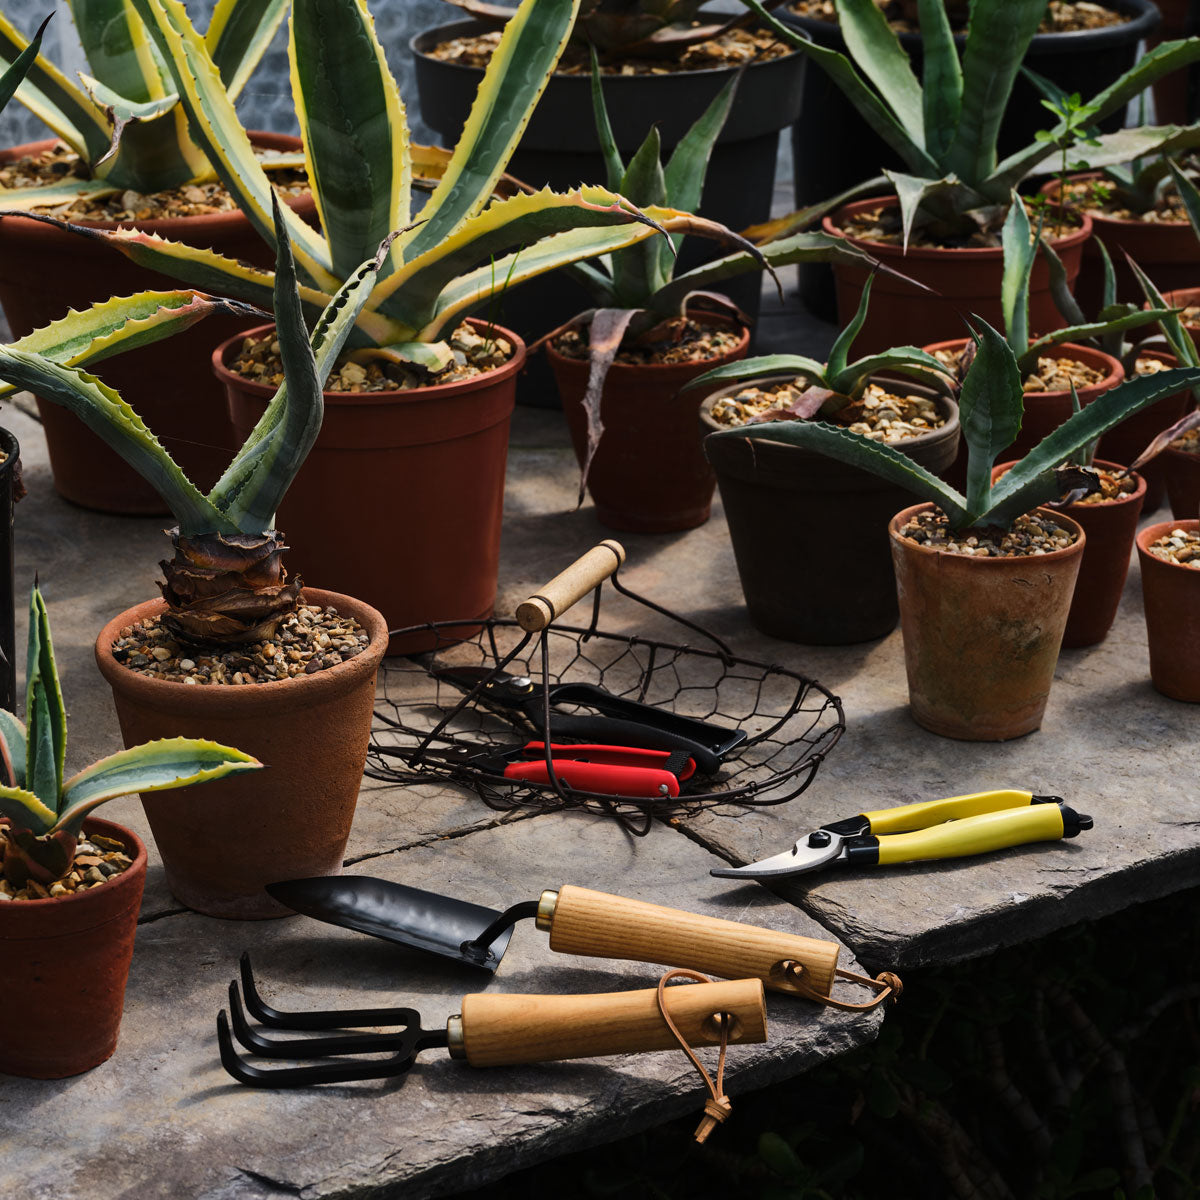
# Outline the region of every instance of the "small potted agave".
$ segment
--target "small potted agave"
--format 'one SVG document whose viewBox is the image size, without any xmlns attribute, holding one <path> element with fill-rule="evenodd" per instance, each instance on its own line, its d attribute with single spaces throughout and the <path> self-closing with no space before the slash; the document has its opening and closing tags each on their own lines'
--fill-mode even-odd
<svg viewBox="0 0 1200 1200">
<path fill-rule="evenodd" d="M 968 458 L 965 495 L 892 447 L 839 427 L 816 421 L 781 422 L 721 432 L 715 438 L 749 437 L 785 441 L 880 475 L 926 500 L 895 515 L 889 526 L 897 582 L 911 712 L 917 723 L 937 734 L 966 740 L 1001 741 L 1027 734 L 1041 726 L 1085 542 L 1083 530 L 1073 519 L 1045 505 L 1080 487 L 1095 488 L 1095 474 L 1082 468 L 1061 466 L 1124 417 L 1172 392 L 1200 383 L 1200 369 L 1181 369 L 1131 380 L 1097 398 L 1062 424 L 993 484 L 992 470 L 997 454 L 1011 444 L 1021 423 L 1024 393 L 1016 356 L 997 330 L 981 321 L 974 336 L 975 354 L 959 395 L 960 417 Z"/>
<path fill-rule="evenodd" d="M 159 600 L 144 602 L 114 617 L 96 638 L 96 662 L 111 688 L 126 745 L 154 738 L 203 735 L 244 745 L 271 769 L 261 779 L 225 779 L 209 788 L 204 802 L 172 804 L 146 792 L 141 797 L 174 896 L 190 908 L 218 916 L 258 918 L 288 914 L 262 890 L 280 878 L 339 873 L 365 763 L 377 670 L 387 645 L 387 624 L 375 609 L 351 596 L 307 588 L 282 565 L 286 543 L 273 516 L 321 429 L 323 384 L 375 282 L 387 244 L 337 292 L 308 337 L 282 206 L 275 204 L 277 256 L 274 302 L 284 378 L 261 419 L 209 493 L 198 490 L 119 394 L 82 370 L 20 347 L 0 346 L 0 379 L 31 389 L 74 412 L 155 487 L 176 518 Z"/>
<path fill-rule="evenodd" d="M 700 405 L 701 424 L 706 433 L 760 426 L 762 432 L 752 441 L 735 437 L 707 436 L 702 447 L 717 474 L 747 608 L 755 625 L 770 636 L 812 644 L 845 644 L 881 637 L 894 627 L 898 614 L 887 527 L 893 513 L 912 498 L 910 491 L 862 470 L 769 437 L 773 422 L 820 419 L 888 443 L 937 475 L 954 461 L 959 441 L 958 409 L 953 400 L 934 391 L 944 381 L 938 360 L 915 347 L 900 347 L 852 362 L 848 352 L 867 315 L 871 285 L 868 280 L 857 315 L 836 340 L 825 364 L 790 353 L 764 356 L 716 368 L 688 385 L 708 388 L 723 384 Z M 908 375 L 926 384 L 880 379 L 880 374 Z"/>
<path fill-rule="evenodd" d="M 147 865 L 146 847 L 132 830 L 89 815 L 103 802 L 135 792 L 157 793 L 253 772 L 262 765 L 247 753 L 209 741 L 178 737 L 153 741 L 108 756 L 64 780 L 67 727 L 45 602 L 35 583 L 30 608 L 25 725 L 11 712 L 0 710 L 0 959 L 3 963 L 5 1010 L 0 1026 L 0 1073 L 53 1079 L 81 1073 L 108 1059 L 115 1049 Z"/>
</svg>

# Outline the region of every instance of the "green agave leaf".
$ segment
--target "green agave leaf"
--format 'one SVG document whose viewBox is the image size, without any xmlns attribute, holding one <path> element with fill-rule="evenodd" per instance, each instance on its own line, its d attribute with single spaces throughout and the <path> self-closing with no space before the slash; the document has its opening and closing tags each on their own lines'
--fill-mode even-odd
<svg viewBox="0 0 1200 1200">
<path fill-rule="evenodd" d="M 724 86 L 676 145 L 665 168 L 666 204 L 684 211 L 693 212 L 698 209 L 711 155 L 731 110 L 740 79 L 737 74 Z"/>
<path fill-rule="evenodd" d="M 416 258 L 450 237 L 463 221 L 484 209 L 516 146 L 566 44 L 579 7 L 579 0 L 523 0 L 506 27 L 482 80 L 466 124 L 444 176 L 420 213 L 423 223 L 393 244 L 393 265 Z"/>
<path fill-rule="evenodd" d="M 125 0 L 68 0 L 71 14 L 91 71 L 107 91 L 122 98 L 124 102 L 136 106 L 145 102 L 163 98 L 166 94 L 155 59 L 152 43 L 143 24 Z"/>
<path fill-rule="evenodd" d="M 1168 165 L 1179 195 L 1184 204 L 1189 222 L 1196 237 L 1200 239 L 1200 192 L 1191 178 L 1179 169 L 1176 163 L 1172 160 L 1168 160 Z"/>
<path fill-rule="evenodd" d="M 1172 315 L 1161 318 L 1161 325 L 1171 350 L 1181 365 L 1189 367 L 1200 366 L 1200 354 L 1190 333 L 1180 320 L 1176 310 L 1171 310 Z M 1163 296 L 1145 273 L 1127 254 L 1126 259 L 1138 282 L 1148 302 L 1153 306 L 1161 310 L 1169 308 Z"/>
<path fill-rule="evenodd" d="M 788 372 L 804 376 L 809 381 L 826 386 L 826 366 L 814 359 L 799 355 L 781 353 L 758 356 L 726 364 L 709 371 L 683 385 L 681 392 L 700 387 L 706 388 Z"/>
<path fill-rule="evenodd" d="M 58 803 L 61 781 L 58 773 L 55 749 L 54 706 L 50 702 L 45 683 L 40 679 L 34 679 L 28 688 L 27 711 L 28 724 L 26 785 L 47 807 L 54 808 Z"/>
<path fill-rule="evenodd" d="M 43 20 L 30 43 L 18 55 L 0 79 L 0 111 L 5 108 L 14 95 L 19 85 L 32 67 L 39 54 L 44 33 L 53 14 Z"/>
<path fill-rule="evenodd" d="M 945 368 L 937 359 L 914 346 L 904 346 L 894 348 L 869 356 L 850 364 L 838 378 L 832 381 L 834 390 L 846 395 L 857 396 L 864 389 L 872 374 L 886 370 L 908 376 L 931 386 L 945 389 Z"/>
<path fill-rule="evenodd" d="M 953 141 L 961 110 L 963 85 L 962 70 L 944 0 L 919 0 L 919 18 L 923 47 L 924 63 L 922 85 L 924 144 L 931 155 L 939 161 L 947 154 Z"/>
<path fill-rule="evenodd" d="M 1100 320 L 1058 330 L 1042 337 L 1030 345 L 1028 352 L 1021 360 L 1022 370 L 1029 371 L 1035 365 L 1037 355 L 1047 347 L 1065 342 L 1081 342 L 1104 335 L 1121 333 L 1130 329 L 1140 328 L 1167 318 L 1179 310 L 1169 308 L 1156 309 L 1137 309 L 1109 320 Z"/>
<path fill-rule="evenodd" d="M 828 371 L 830 379 L 838 379 L 846 369 L 850 348 L 864 325 L 868 311 L 870 294 L 874 281 L 873 272 L 864 283 L 858 308 L 853 318 L 839 334 L 830 350 L 828 360 Z M 840 387 L 834 386 L 832 390 L 841 391 Z"/>
<path fill-rule="evenodd" d="M 53 650 L 47 608 L 36 582 L 31 592 L 27 649 L 27 718 L 28 722 L 27 785 L 51 807 L 56 808 L 62 785 L 66 743 L 66 715 Z"/>
<path fill-rule="evenodd" d="M 853 199 L 874 195 L 884 196 L 889 190 L 889 181 L 886 176 L 880 175 L 856 185 L 834 197 L 795 211 L 782 217 L 773 219 L 750 227 L 742 231 L 744 236 L 760 245 L 772 241 L 781 239 L 806 230 Z"/>
<path fill-rule="evenodd" d="M 336 276 L 345 280 L 364 259 L 372 258 L 379 244 L 390 232 L 410 223 L 411 165 L 406 149 L 409 136 L 405 109 L 364 0 L 302 0 L 292 6 L 289 28 L 289 49 L 292 89 L 314 196 Z"/>
<path fill-rule="evenodd" d="M 20 787 L 0 786 L 0 816 L 8 818 L 15 827 L 27 829 L 40 837 L 53 827 L 57 818 L 55 810 L 47 806 L 32 792 Z"/>
<path fill-rule="evenodd" d="M 962 210 L 974 206 L 981 199 L 976 192 L 966 186 L 956 177 L 952 175 L 941 178 L 929 178 L 909 175 L 885 169 L 884 173 L 894 188 L 900 205 L 903 237 L 902 248 L 906 254 L 911 234 L 922 211 L 928 209 L 933 201 L 944 202 L 942 206 Z"/>
<path fill-rule="evenodd" d="M 839 0 L 837 11 L 840 29 L 852 58 L 875 86 L 912 140 L 926 149 L 924 118 L 925 108 L 921 88 L 912 69 L 911 62 L 880 8 L 871 0 Z"/>
<path fill-rule="evenodd" d="M 218 0 L 205 35 L 205 43 L 230 99 L 236 99 L 266 51 L 287 11 L 288 0 Z"/>
<path fill-rule="evenodd" d="M 816 452 L 870 472 L 911 492 L 919 498 L 938 504 L 957 528 L 967 517 L 962 495 L 907 456 L 890 446 L 867 438 L 841 427 L 815 421 L 780 421 L 708 434 L 710 438 L 738 437 L 783 442 Z"/>
<path fill-rule="evenodd" d="M 606 186 L 613 191 L 618 191 L 625 172 L 625 166 L 615 141 L 603 96 L 602 80 L 597 53 L 594 46 L 590 46 L 591 67 L 590 90 L 594 121 L 606 171 Z"/>
<path fill-rule="evenodd" d="M 1060 316 L 1070 325 L 1083 325 L 1087 323 L 1087 318 L 1075 298 L 1068 280 L 1066 268 L 1048 240 L 1043 237 L 1040 241 L 1040 247 L 1048 266 L 1051 297 Z"/>
<path fill-rule="evenodd" d="M 97 169 L 116 154 L 123 133 L 128 125 L 141 121 L 155 121 L 178 105 L 178 97 L 173 93 L 142 102 L 130 101 L 96 79 L 81 72 L 79 77 L 89 96 L 105 113 L 112 126 L 111 145 L 103 158 L 91 165 Z"/>
<path fill-rule="evenodd" d="M 1111 257 L 1103 243 L 1099 239 L 1095 239 L 1095 245 L 1100 255 L 1102 263 L 1103 277 L 1101 297 L 1101 313 L 1116 304 L 1116 276 Z M 1084 321 L 1073 322 L 1068 318 L 1068 323 L 1085 323 Z"/>
<path fill-rule="evenodd" d="M 671 242 L 665 238 L 645 241 L 613 257 L 612 264 L 615 292 L 622 302 L 618 307 L 639 308 L 662 286 L 669 280 L 674 256 Z M 636 206 L 665 206 L 667 193 L 666 183 L 661 161 L 661 143 L 657 126 L 652 126 L 645 139 L 631 160 L 618 192 Z"/>
<path fill-rule="evenodd" d="M 27 734 L 26 727 L 13 713 L 0 709 L 0 756 L 3 760 L 8 783 L 18 788 L 24 787 L 26 771 L 26 750 Z"/>
<path fill-rule="evenodd" d="M 207 740 L 177 737 L 153 741 L 106 757 L 73 776 L 63 787 L 61 809 L 53 828 L 77 834 L 87 813 L 102 803 L 120 796 L 176 789 L 261 769 L 263 764 L 245 752 Z"/>
<path fill-rule="evenodd" d="M 1040 216 L 1037 240 L 1031 240 L 1031 228 L 1025 206 L 1014 192 L 1010 196 L 1009 210 L 1002 230 L 1003 268 L 1001 286 L 1001 307 L 1008 344 L 1018 359 L 1029 350 L 1028 314 L 1030 281 L 1041 233 L 1041 220 Z"/>
</svg>

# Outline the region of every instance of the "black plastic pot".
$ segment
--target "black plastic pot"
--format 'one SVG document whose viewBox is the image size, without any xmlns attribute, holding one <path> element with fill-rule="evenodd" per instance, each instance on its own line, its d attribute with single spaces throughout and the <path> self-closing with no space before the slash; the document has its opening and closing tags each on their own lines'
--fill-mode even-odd
<svg viewBox="0 0 1200 1200">
<path fill-rule="evenodd" d="M 769 218 L 780 132 L 799 116 L 806 60 L 798 52 L 781 58 L 750 64 L 741 79 L 730 114 L 711 157 L 699 212 L 736 230 Z M 605 170 L 595 133 L 588 74 L 552 76 L 507 170 L 528 184 L 565 190 L 582 183 L 605 184 Z M 649 75 L 606 75 L 602 84 L 617 147 L 627 162 L 654 124 L 658 126 L 665 158 L 737 69 L 732 68 Z M 487 27 L 477 21 L 458 21 L 422 33 L 410 39 L 422 116 L 447 146 L 456 144 L 483 75 L 482 68 L 439 60 L 427 52 L 440 42 L 485 31 Z M 499 300 L 491 317 L 531 341 L 562 324 L 565 318 L 590 306 L 591 300 L 584 288 L 562 272 L 530 282 Z M 758 312 L 761 277 L 756 271 L 718 287 L 753 318 Z M 692 238 L 683 247 L 677 269 L 685 270 L 723 251 L 710 241 Z"/>
<path fill-rule="evenodd" d="M 851 644 L 883 637 L 896 625 L 899 613 L 887 524 L 898 511 L 915 501 L 912 494 L 862 470 L 780 441 L 705 437 L 703 450 L 716 472 L 746 604 L 752 622 L 763 634 L 784 640 L 817 645 Z M 942 471 L 955 459 L 959 440 L 958 405 L 928 389 L 908 383 L 899 386 L 905 393 L 932 396 L 949 419 L 943 427 L 897 446 L 933 473 Z M 716 392 L 702 403 L 699 416 L 705 432 L 726 428 L 711 419 L 712 404 L 746 386 L 742 383 Z M 763 386 L 792 379 L 786 374 L 755 381 Z"/>
<path fill-rule="evenodd" d="M 798 208 L 837 194 L 887 169 L 905 170 L 902 160 L 865 122 L 825 71 L 815 66 L 804 77 L 802 111 L 820 119 L 797 120 L 792 129 L 795 199 Z M 1024 61 L 1029 68 L 1059 85 L 1068 95 L 1077 92 L 1087 101 L 1135 64 L 1138 44 L 1159 26 L 1160 14 L 1151 0 L 1104 0 L 1105 6 L 1133 17 L 1127 24 L 1094 30 L 1034 35 Z M 1041 104 L 1037 88 L 1022 76 L 1017 76 L 999 137 L 1000 159 L 1032 142 L 1037 131 L 1051 127 L 1054 118 Z M 832 320 L 835 313 L 830 269 L 821 263 L 801 266 L 801 294 L 808 308 Z M 780 19 L 824 47 L 847 53 L 838 24 L 802 17 L 785 7 L 776 11 Z M 898 35 L 920 79 L 923 62 L 921 35 L 915 33 Z M 1123 109 L 1099 123 L 1106 132 L 1123 127 Z M 955 36 L 960 50 L 965 43 L 965 33 Z"/>
<path fill-rule="evenodd" d="M 3 660 L 0 664 L 0 708 L 15 713 L 16 679 L 14 581 L 14 548 L 13 525 L 14 504 L 20 489 L 20 448 L 14 434 L 0 427 L 0 449 L 6 457 L 0 465 L 0 649 L 3 653 Z"/>
</svg>

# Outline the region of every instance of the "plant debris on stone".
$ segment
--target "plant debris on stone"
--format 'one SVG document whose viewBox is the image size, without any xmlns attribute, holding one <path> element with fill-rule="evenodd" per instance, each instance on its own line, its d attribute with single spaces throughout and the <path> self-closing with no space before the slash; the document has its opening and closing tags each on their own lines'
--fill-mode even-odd
<svg viewBox="0 0 1200 1200">
<path fill-rule="evenodd" d="M 942 551 L 974 557 L 1012 557 L 1039 556 L 1069 547 L 1076 541 L 1076 535 L 1039 513 L 1024 514 L 1016 518 L 1009 531 L 992 526 L 953 532 L 943 511 L 935 508 L 918 514 L 899 530 L 901 535 L 919 544 Z"/>
<path fill-rule="evenodd" d="M 1200 570 L 1200 532 L 1176 528 L 1150 545 L 1147 550 L 1158 558 L 1191 568 Z"/>
<path fill-rule="evenodd" d="M 180 642 L 164 627 L 159 618 L 148 618 L 122 629 L 111 650 L 115 660 L 137 673 L 166 681 L 194 685 L 218 684 L 243 685 L 270 683 L 330 668 L 363 652 L 369 641 L 369 635 L 353 617 L 342 617 L 334 606 L 303 605 L 283 618 L 273 638 L 219 651 Z"/>
<path fill-rule="evenodd" d="M 741 342 L 741 331 L 733 328 L 703 324 L 690 318 L 673 318 L 660 323 L 639 338 L 626 340 L 616 355 L 614 362 L 632 365 L 665 365 L 708 361 L 727 354 Z M 569 328 L 558 334 L 552 342 L 556 351 L 568 358 L 589 359 L 588 327 L 580 328 Z"/>
<path fill-rule="evenodd" d="M 1097 505 L 1120 500 L 1136 492 L 1139 484 L 1138 476 L 1126 468 L 1115 470 L 1094 466 L 1099 482 L 1099 490 L 1086 495 L 1074 503 L 1089 505 Z"/>
<path fill-rule="evenodd" d="M 19 889 L 0 875 L 0 902 L 49 899 L 84 891 L 100 886 L 127 870 L 134 864 L 122 842 L 95 834 L 79 833 L 78 846 L 71 870 L 60 879 L 45 886 L 30 877 Z M 7 823 L 0 823 L 0 859 L 4 858 L 4 847 L 7 842 Z"/>
<path fill-rule="evenodd" d="M 340 356 L 323 390 L 333 393 L 381 392 L 412 389 L 468 379 L 503 365 L 512 358 L 515 349 L 507 339 L 497 334 L 481 333 L 464 321 L 447 340 L 454 354 L 454 364 L 436 375 L 415 364 L 398 363 L 375 358 L 359 363 L 346 355 Z M 241 350 L 229 365 L 231 370 L 249 380 L 275 389 L 285 380 L 278 338 L 272 333 L 244 340 Z"/>
</svg>

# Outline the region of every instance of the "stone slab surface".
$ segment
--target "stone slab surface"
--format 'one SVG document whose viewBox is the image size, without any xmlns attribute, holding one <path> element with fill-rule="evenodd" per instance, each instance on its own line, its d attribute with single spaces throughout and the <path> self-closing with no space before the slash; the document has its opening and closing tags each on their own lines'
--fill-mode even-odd
<svg viewBox="0 0 1200 1200">
<path fill-rule="evenodd" d="M 296 1009 L 409 1004 L 419 1009 L 426 1029 L 442 1025 L 465 992 L 590 992 L 654 986 L 661 967 L 555 955 L 530 921 L 521 924 L 494 978 L 305 918 L 242 925 L 188 914 L 163 917 L 140 927 L 120 1045 L 111 1062 L 73 1081 L 0 1081 L 0 1193 L 32 1200 L 143 1195 L 215 1198 L 365 1196 L 385 1186 L 408 1198 L 468 1187 L 568 1148 L 604 1141 L 702 1106 L 702 1086 L 680 1051 L 536 1066 L 475 1070 L 432 1049 L 402 1081 L 380 1081 L 287 1091 L 257 1091 L 233 1083 L 218 1064 L 214 1021 L 241 950 L 250 946 L 268 1003 Z M 707 873 L 715 858 L 664 825 L 633 841 L 611 824 L 569 814 L 554 814 L 370 859 L 355 870 L 501 907 L 566 881 L 817 937 L 823 933 L 807 915 L 764 891 L 742 898 L 735 909 L 713 895 Z M 769 1002 L 769 1044 L 731 1048 L 727 1075 L 732 1098 L 874 1038 L 882 1016 L 833 1012 L 801 1000 L 774 995 Z M 36 1113 L 69 1112 L 67 1137 L 30 1135 Z"/>
</svg>

